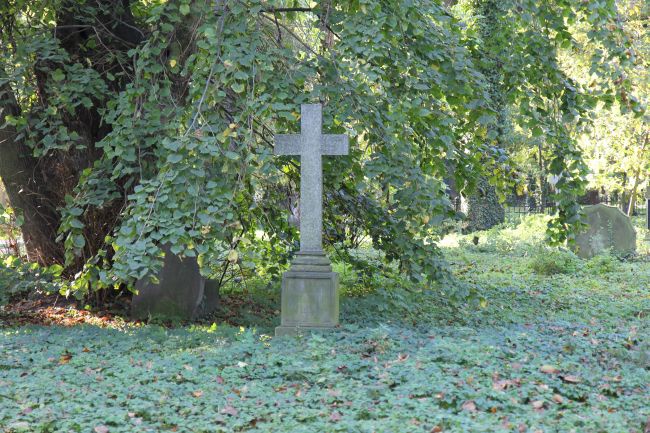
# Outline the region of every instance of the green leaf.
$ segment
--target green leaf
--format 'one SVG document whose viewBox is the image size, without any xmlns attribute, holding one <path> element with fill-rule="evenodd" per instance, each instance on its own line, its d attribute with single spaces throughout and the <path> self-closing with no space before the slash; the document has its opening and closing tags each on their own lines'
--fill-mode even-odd
<svg viewBox="0 0 650 433">
<path fill-rule="evenodd" d="M 237 93 L 242 93 L 245 89 L 245 85 L 241 83 L 233 83 L 231 86 L 232 90 Z"/>
<path fill-rule="evenodd" d="M 183 159 L 183 155 L 178 153 L 176 153 L 168 155 L 167 160 L 168 164 L 169 163 L 175 164 L 179 162 Z"/>
<path fill-rule="evenodd" d="M 228 159 L 234 160 L 238 160 L 240 157 L 241 156 L 237 153 L 232 151 L 227 151 L 226 150 L 225 155 Z"/>
<path fill-rule="evenodd" d="M 83 235 L 74 235 L 73 238 L 73 244 L 76 249 L 83 249 L 86 243 L 85 239 Z"/>
<path fill-rule="evenodd" d="M 57 69 L 53 71 L 51 76 L 54 80 L 55 81 L 60 82 L 64 80 L 65 79 L 65 75 L 64 71 L 60 69 Z"/>
</svg>

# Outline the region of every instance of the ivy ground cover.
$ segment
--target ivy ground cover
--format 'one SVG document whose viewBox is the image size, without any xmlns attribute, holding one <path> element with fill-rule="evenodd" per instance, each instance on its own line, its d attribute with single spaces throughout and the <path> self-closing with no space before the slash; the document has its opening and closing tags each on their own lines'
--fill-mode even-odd
<svg viewBox="0 0 650 433">
<path fill-rule="evenodd" d="M 573 261 L 568 272 L 544 274 L 534 264 L 545 252 L 526 245 L 505 232 L 481 236 L 478 246 L 452 243 L 444 250 L 458 278 L 481 288 L 485 299 L 474 307 L 452 308 L 437 294 L 412 289 L 378 288 L 365 296 L 343 298 L 343 327 L 335 333 L 298 338 L 270 338 L 270 323 L 255 327 L 212 326 L 169 329 L 156 326 L 109 328 L 93 327 L 6 327 L 0 330 L 0 431 L 5 432 L 304 432 L 645 432 L 650 430 L 650 364 L 648 330 L 650 307 L 650 264 L 642 259 L 624 262 L 605 257 L 588 262 Z"/>
</svg>

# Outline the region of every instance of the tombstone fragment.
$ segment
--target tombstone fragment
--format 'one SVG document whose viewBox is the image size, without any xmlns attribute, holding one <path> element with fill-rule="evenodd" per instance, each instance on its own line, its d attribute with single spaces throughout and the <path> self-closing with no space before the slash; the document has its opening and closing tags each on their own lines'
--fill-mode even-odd
<svg viewBox="0 0 650 433">
<path fill-rule="evenodd" d="M 582 258 L 590 258 L 607 250 L 610 249 L 617 254 L 624 255 L 632 254 L 636 252 L 636 233 L 629 217 L 622 212 L 616 207 L 600 204 L 587 206 L 583 208 L 586 215 L 586 222 L 589 226 L 585 231 L 578 234 L 576 238 L 575 252 Z"/>
<path fill-rule="evenodd" d="M 276 336 L 294 334 L 306 331 L 330 329 L 338 325 L 339 313 L 338 274 L 333 272 L 328 258 L 322 250 L 322 200 L 323 196 L 322 155 L 346 155 L 348 151 L 348 137 L 344 135 L 322 135 L 322 106 L 318 104 L 302 104 L 301 109 L 301 135 L 276 135 L 275 155 L 300 155 L 301 178 L 300 193 L 300 249 L 293 261 L 290 270 L 283 275 L 281 301 L 281 326 L 276 328 Z"/>
<path fill-rule="evenodd" d="M 157 276 L 158 282 L 153 282 L 149 276 L 137 281 L 135 286 L 137 293 L 132 297 L 131 314 L 136 319 L 155 318 L 165 320 L 192 320 L 199 316 L 214 311 L 218 304 L 218 283 L 209 281 L 207 283 L 200 273 L 196 258 L 192 257 L 180 258 L 171 252 L 169 246 L 163 246 L 162 249 L 165 255 L 162 268 Z"/>
</svg>

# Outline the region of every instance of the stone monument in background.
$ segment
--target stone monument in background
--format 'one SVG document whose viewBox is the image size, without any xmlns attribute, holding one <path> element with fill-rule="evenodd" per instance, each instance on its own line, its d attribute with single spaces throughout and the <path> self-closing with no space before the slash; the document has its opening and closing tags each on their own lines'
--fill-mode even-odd
<svg viewBox="0 0 650 433">
<path fill-rule="evenodd" d="M 576 243 L 574 247 L 576 254 L 583 258 L 590 258 L 604 252 L 610 248 L 615 254 L 622 255 L 628 255 L 636 253 L 636 233 L 629 217 L 622 212 L 616 207 L 609 206 L 602 204 L 584 206 L 583 210 L 586 215 L 586 222 L 589 226 L 586 230 L 580 233 L 576 237 Z"/>
<path fill-rule="evenodd" d="M 299 155 L 301 176 L 300 185 L 300 251 L 296 254 L 289 271 L 283 274 L 281 300 L 281 325 L 276 328 L 276 335 L 290 335 L 308 331 L 331 329 L 339 324 L 339 311 L 338 274 L 332 271 L 331 264 L 322 247 L 322 204 L 323 198 L 322 155 L 346 155 L 348 151 L 348 137 L 344 135 L 322 135 L 322 104 L 302 104 L 301 109 L 301 133 L 296 135 L 275 135 L 275 155 Z"/>
</svg>

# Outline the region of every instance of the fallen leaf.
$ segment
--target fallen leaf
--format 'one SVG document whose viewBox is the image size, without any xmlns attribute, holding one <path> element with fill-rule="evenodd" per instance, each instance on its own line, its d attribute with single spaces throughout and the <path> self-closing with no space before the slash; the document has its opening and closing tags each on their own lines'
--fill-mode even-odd
<svg viewBox="0 0 650 433">
<path fill-rule="evenodd" d="M 566 375 L 562 377 L 562 379 L 563 381 L 569 383 L 579 383 L 582 381 L 578 376 L 570 375 Z"/>
<path fill-rule="evenodd" d="M 471 400 L 467 401 L 462 405 L 462 410 L 464 410 L 470 412 L 476 412 L 477 410 L 475 402 Z"/>
<path fill-rule="evenodd" d="M 203 395 L 203 391 L 202 390 L 199 390 L 192 392 L 192 395 L 197 398 L 201 397 Z"/>
<path fill-rule="evenodd" d="M 229 405 L 226 405 L 221 411 L 222 413 L 234 416 L 237 416 L 238 414 L 238 410 L 233 407 Z"/>
<path fill-rule="evenodd" d="M 95 433 L 107 433 L 109 432 L 109 428 L 107 426 L 103 425 L 99 425 L 94 428 Z"/>
<path fill-rule="evenodd" d="M 59 358 L 59 364 L 61 365 L 66 364 L 72 359 L 72 355 L 67 353 L 66 353 Z"/>
<path fill-rule="evenodd" d="M 541 372 L 547 374 L 555 374 L 559 372 L 559 369 L 554 366 L 550 365 L 543 365 L 540 369 Z"/>
<path fill-rule="evenodd" d="M 498 380 L 493 382 L 493 389 L 498 391 L 502 391 L 506 389 L 515 383 L 513 380 Z"/>
<path fill-rule="evenodd" d="M 437 425 L 431 429 L 430 433 L 439 433 L 443 431 L 441 427 Z"/>
<path fill-rule="evenodd" d="M 531 403 L 534 409 L 540 409 L 544 407 L 544 401 L 542 400 L 536 400 Z"/>
<path fill-rule="evenodd" d="M 341 415 L 337 410 L 330 415 L 330 420 L 335 422 L 341 420 L 342 416 Z"/>
<path fill-rule="evenodd" d="M 560 404 L 561 404 L 565 401 L 564 400 L 562 396 L 558 394 L 554 394 L 552 397 L 552 399 L 555 403 Z"/>
</svg>

